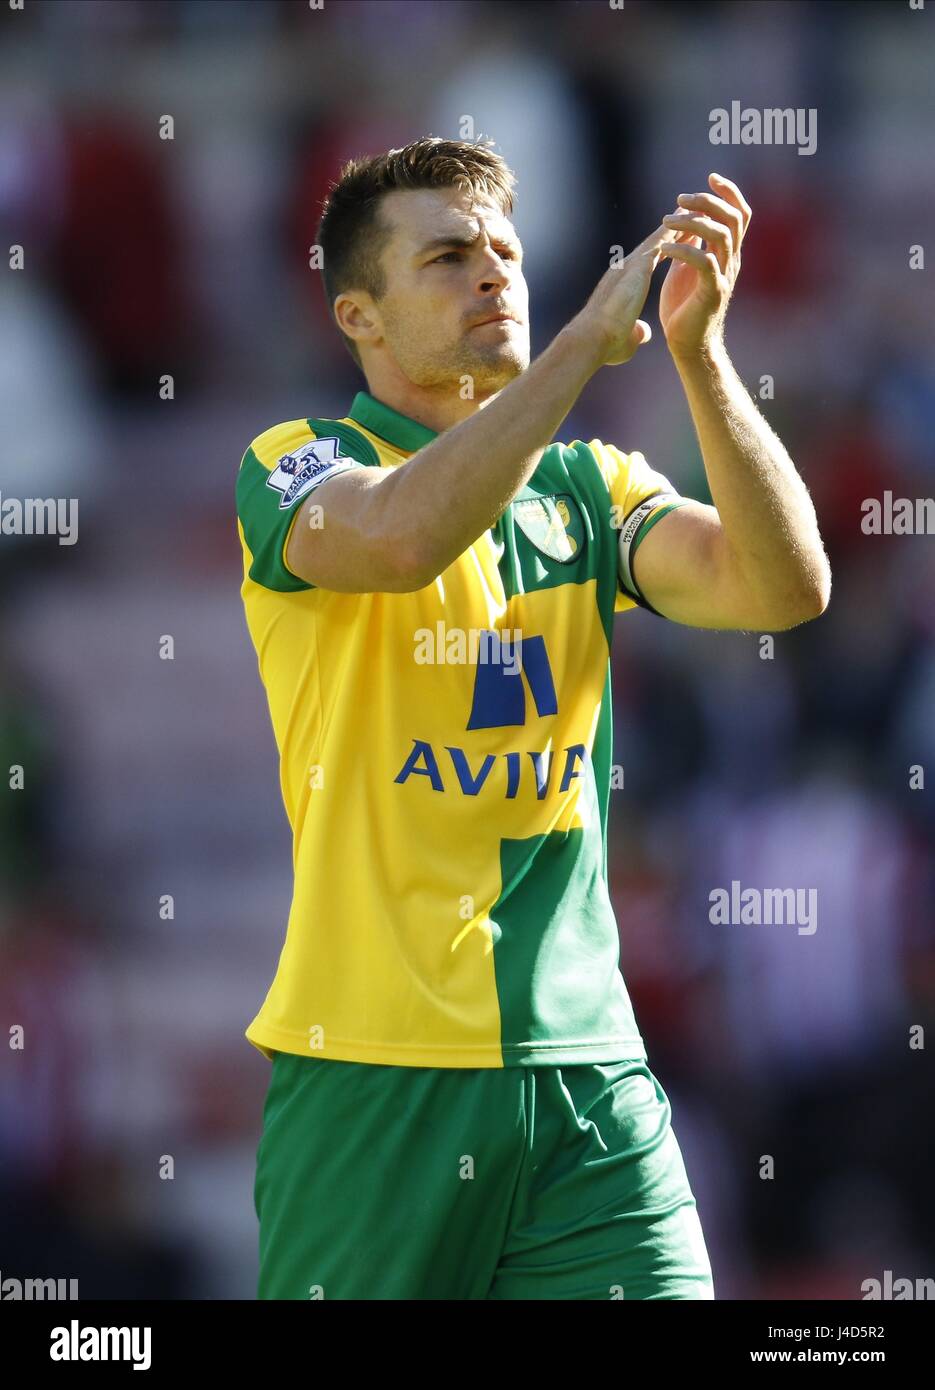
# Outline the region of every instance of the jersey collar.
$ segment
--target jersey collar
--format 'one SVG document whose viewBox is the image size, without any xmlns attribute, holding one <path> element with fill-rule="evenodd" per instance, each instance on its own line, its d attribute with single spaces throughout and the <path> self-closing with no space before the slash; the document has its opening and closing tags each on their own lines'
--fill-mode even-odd
<svg viewBox="0 0 935 1390">
<path fill-rule="evenodd" d="M 437 432 L 407 417 L 381 402 L 366 392 L 357 392 L 347 417 L 359 424 L 402 452 L 415 452 L 437 437 Z"/>
</svg>

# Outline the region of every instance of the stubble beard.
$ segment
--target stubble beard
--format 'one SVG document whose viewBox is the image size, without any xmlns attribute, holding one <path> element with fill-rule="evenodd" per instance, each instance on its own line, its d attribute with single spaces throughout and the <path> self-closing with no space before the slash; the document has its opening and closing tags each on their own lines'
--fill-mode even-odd
<svg viewBox="0 0 935 1390">
<path fill-rule="evenodd" d="M 409 373 L 411 380 L 420 387 L 455 387 L 461 391 L 467 379 L 471 382 L 475 396 L 487 395 L 502 389 L 523 372 L 529 364 L 528 353 L 521 344 L 493 344 L 487 349 L 462 341 L 441 359 L 438 355 L 420 362 L 417 368 Z"/>
</svg>

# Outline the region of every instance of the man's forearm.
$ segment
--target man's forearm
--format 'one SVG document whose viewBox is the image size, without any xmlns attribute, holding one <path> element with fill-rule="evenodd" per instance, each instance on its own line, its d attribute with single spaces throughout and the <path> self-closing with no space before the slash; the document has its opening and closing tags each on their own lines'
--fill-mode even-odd
<svg viewBox="0 0 935 1390">
<path fill-rule="evenodd" d="M 699 442 L 713 502 L 719 514 L 730 557 L 741 581 L 763 606 L 791 624 L 814 616 L 826 606 L 830 589 L 830 571 L 819 532 L 815 511 L 807 490 L 784 446 L 759 412 L 721 344 L 687 357 L 673 356 L 686 395 Z"/>
<path fill-rule="evenodd" d="M 543 453 L 587 382 L 603 363 L 602 345 L 571 321 L 524 372 L 470 418 L 445 431 L 384 480 L 374 501 L 379 507 L 383 524 L 390 533 L 401 534 L 404 526 L 414 538 L 426 584 L 449 565 L 487 529 L 492 526 L 534 472 Z"/>
</svg>

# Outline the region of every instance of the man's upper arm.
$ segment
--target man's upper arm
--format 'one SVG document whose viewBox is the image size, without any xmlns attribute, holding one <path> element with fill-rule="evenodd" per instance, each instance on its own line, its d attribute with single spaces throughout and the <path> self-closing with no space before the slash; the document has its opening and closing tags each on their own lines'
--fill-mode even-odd
<svg viewBox="0 0 935 1390">
<path fill-rule="evenodd" d="M 685 505 L 664 518 L 657 529 L 646 535 L 633 562 L 635 579 L 656 612 L 676 622 L 704 628 L 732 630 L 756 626 L 749 598 L 734 592 L 724 560 L 726 540 L 716 507 L 688 499 Z"/>
<path fill-rule="evenodd" d="M 598 458 L 615 507 L 615 524 L 619 526 L 618 557 L 619 592 L 615 612 L 637 604 L 673 621 L 702 628 L 728 630 L 775 630 L 775 624 L 768 615 L 757 610 L 756 597 L 744 583 L 731 560 L 730 549 L 716 507 L 680 496 L 665 475 L 651 468 L 640 452 L 625 454 L 614 446 L 592 441 L 590 447 Z"/>
<path fill-rule="evenodd" d="M 294 592 L 316 587 L 311 577 L 294 569 L 286 560 L 295 527 L 300 524 L 304 527 L 315 520 L 313 493 L 325 482 L 351 471 L 370 474 L 376 471 L 349 453 L 348 440 L 314 432 L 306 420 L 295 420 L 275 427 L 256 438 L 242 457 L 236 488 L 237 513 L 249 559 L 248 576 L 263 586 L 281 592 Z"/>
</svg>

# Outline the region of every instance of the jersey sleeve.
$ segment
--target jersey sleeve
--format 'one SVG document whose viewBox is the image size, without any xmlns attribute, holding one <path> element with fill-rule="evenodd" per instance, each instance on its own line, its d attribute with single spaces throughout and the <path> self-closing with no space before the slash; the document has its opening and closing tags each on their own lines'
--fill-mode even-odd
<svg viewBox="0 0 935 1390">
<path fill-rule="evenodd" d="M 304 499 L 326 480 L 351 469 L 365 466 L 364 460 L 353 457 L 354 447 L 347 431 L 341 430 L 341 438 L 327 434 L 327 421 L 314 422 L 322 428 L 314 431 L 307 419 L 282 423 L 256 438 L 243 455 L 237 479 L 236 496 L 238 526 L 245 552 L 246 568 L 250 578 L 264 587 L 281 592 L 293 592 L 315 588 L 288 569 L 285 556 L 289 538 Z"/>
<path fill-rule="evenodd" d="M 613 445 L 592 439 L 588 446 L 597 461 L 610 495 L 612 524 L 619 533 L 618 546 L 618 590 L 614 612 L 620 612 L 638 606 L 657 612 L 641 592 L 633 574 L 632 563 L 638 546 L 656 523 L 669 512 L 691 500 L 680 495 L 666 476 L 650 466 L 643 454 L 637 451 L 625 453 Z"/>
</svg>

